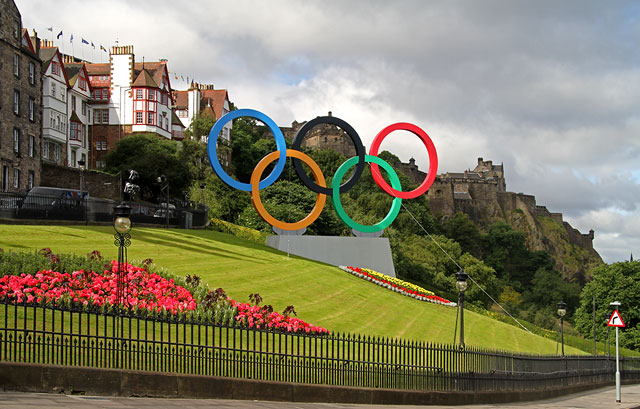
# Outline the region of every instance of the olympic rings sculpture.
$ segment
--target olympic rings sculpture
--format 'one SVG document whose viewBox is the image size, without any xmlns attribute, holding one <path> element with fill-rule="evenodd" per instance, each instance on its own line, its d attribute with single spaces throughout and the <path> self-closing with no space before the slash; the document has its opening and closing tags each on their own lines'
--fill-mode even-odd
<svg viewBox="0 0 640 409">
<path fill-rule="evenodd" d="M 396 123 L 386 127 L 375 136 L 367 156 L 363 143 L 358 134 L 347 122 L 332 116 L 318 117 L 308 122 L 298 130 L 288 150 L 283 133 L 273 120 L 261 112 L 250 109 L 238 109 L 223 116 L 215 123 L 209 134 L 207 152 L 210 163 L 217 176 L 230 187 L 251 192 L 252 204 L 260 216 L 269 224 L 282 230 L 299 230 L 312 224 L 320 215 L 326 202 L 326 196 L 331 196 L 334 207 L 340 220 L 353 229 L 363 232 L 370 233 L 382 230 L 390 225 L 398 215 L 402 199 L 412 199 L 426 193 L 433 183 L 437 172 L 438 159 L 434 144 L 426 132 L 417 126 L 409 123 Z M 235 180 L 222 168 L 217 156 L 217 138 L 226 123 L 238 117 L 251 117 L 264 123 L 271 131 L 275 139 L 277 150 L 265 156 L 254 168 L 249 183 L 242 183 Z M 276 181 L 284 169 L 287 157 L 291 157 L 297 174 L 305 185 L 317 194 L 316 202 L 311 212 L 301 221 L 289 223 L 278 220 L 268 213 L 260 198 L 260 190 L 269 186 Z M 409 131 L 420 138 L 427 150 L 429 158 L 429 167 L 426 178 L 416 189 L 406 192 L 402 191 L 400 181 L 394 169 L 386 162 L 377 156 L 382 141 L 391 133 L 398 130 Z M 337 169 L 330 187 L 326 186 L 326 182 L 321 170 L 313 159 L 299 150 L 306 135 L 312 128 L 320 124 L 330 124 L 338 126 L 347 133 L 356 148 L 356 155 L 346 161 Z M 377 186 L 394 198 L 390 211 L 383 220 L 373 225 L 363 225 L 356 222 L 347 215 L 340 200 L 340 194 L 346 192 L 354 186 L 362 175 L 366 163 L 370 163 L 372 176 Z M 272 172 L 262 180 L 264 170 L 277 159 Z M 354 173 L 345 183 L 341 184 L 343 177 L 355 165 Z M 310 178 L 303 169 L 302 162 L 311 169 L 315 181 Z M 381 166 L 388 175 L 391 187 L 384 179 L 380 171 Z"/>
</svg>

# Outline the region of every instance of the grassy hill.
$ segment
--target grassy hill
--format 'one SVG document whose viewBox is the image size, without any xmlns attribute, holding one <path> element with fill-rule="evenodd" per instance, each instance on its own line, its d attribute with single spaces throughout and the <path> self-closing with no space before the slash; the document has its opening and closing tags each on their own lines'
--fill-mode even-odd
<svg viewBox="0 0 640 409">
<path fill-rule="evenodd" d="M 154 263 L 180 275 L 197 274 L 212 288 L 223 287 L 235 300 L 246 301 L 250 293 L 260 293 L 266 303 L 281 311 L 288 305 L 294 305 L 299 318 L 334 331 L 443 343 L 453 342 L 456 319 L 456 309 L 418 301 L 386 290 L 350 275 L 335 267 L 285 254 L 265 246 L 222 233 L 205 230 L 188 230 L 149 228 L 133 228 L 129 260 L 153 259 Z M 47 246 L 57 253 L 85 254 L 98 249 L 106 258 L 116 258 L 112 227 L 74 226 L 35 226 L 1 225 L 0 230 L 0 247 L 6 250 L 36 250 Z M 465 311 L 465 338 L 467 344 L 485 348 L 544 354 L 556 354 L 556 342 L 530 333 L 513 326 L 470 311 Z M 577 349 L 565 347 L 566 354 L 584 354 Z"/>
</svg>

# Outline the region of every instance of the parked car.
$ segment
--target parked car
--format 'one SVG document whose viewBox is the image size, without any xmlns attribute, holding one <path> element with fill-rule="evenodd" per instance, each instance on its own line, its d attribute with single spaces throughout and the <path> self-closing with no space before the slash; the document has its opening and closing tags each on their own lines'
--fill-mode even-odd
<svg viewBox="0 0 640 409">
<path fill-rule="evenodd" d="M 167 216 L 167 203 L 161 203 L 158 210 L 154 213 L 154 217 L 159 218 L 166 218 Z M 168 208 L 169 218 L 175 218 L 176 216 L 176 206 L 172 204 L 168 204 Z"/>
<path fill-rule="evenodd" d="M 89 192 L 71 189 L 48 187 L 33 187 L 28 193 L 20 207 L 24 209 L 64 208 L 70 208 L 83 206 L 84 201 L 89 199 Z"/>
</svg>

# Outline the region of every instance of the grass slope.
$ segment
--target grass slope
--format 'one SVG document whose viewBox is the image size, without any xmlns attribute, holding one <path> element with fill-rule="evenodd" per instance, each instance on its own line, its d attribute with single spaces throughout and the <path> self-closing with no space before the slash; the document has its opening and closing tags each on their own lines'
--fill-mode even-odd
<svg viewBox="0 0 640 409">
<path fill-rule="evenodd" d="M 453 341 L 456 318 L 456 309 L 418 301 L 386 290 L 350 275 L 335 267 L 285 254 L 267 247 L 226 234 L 205 230 L 188 230 L 149 228 L 135 228 L 132 232 L 132 244 L 129 248 L 129 260 L 152 258 L 156 264 L 176 274 L 197 274 L 212 288 L 223 287 L 232 298 L 246 302 L 250 293 L 260 293 L 266 303 L 281 311 L 288 305 L 294 305 L 299 317 L 316 325 L 321 325 L 335 332 L 346 332 L 449 344 Z M 116 258 L 112 227 L 1 225 L 0 230 L 0 247 L 6 250 L 36 250 L 47 246 L 57 253 L 85 254 L 98 249 L 106 258 Z M 465 311 L 465 339 L 467 344 L 484 348 L 544 354 L 556 354 L 556 342 L 524 331 L 513 326 L 470 311 Z M 577 348 L 565 347 L 566 354 L 584 354 Z"/>
</svg>

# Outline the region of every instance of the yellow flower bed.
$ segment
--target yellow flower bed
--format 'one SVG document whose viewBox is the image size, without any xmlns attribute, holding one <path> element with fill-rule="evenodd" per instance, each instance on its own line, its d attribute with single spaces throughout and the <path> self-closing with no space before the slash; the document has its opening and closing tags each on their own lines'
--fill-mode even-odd
<svg viewBox="0 0 640 409">
<path fill-rule="evenodd" d="M 394 277 L 389 276 L 367 268 L 362 268 L 362 270 L 375 277 L 379 279 L 384 280 L 392 284 L 403 287 L 410 290 L 427 295 L 436 295 L 431 291 L 427 290 L 419 286 L 405 281 Z"/>
</svg>

